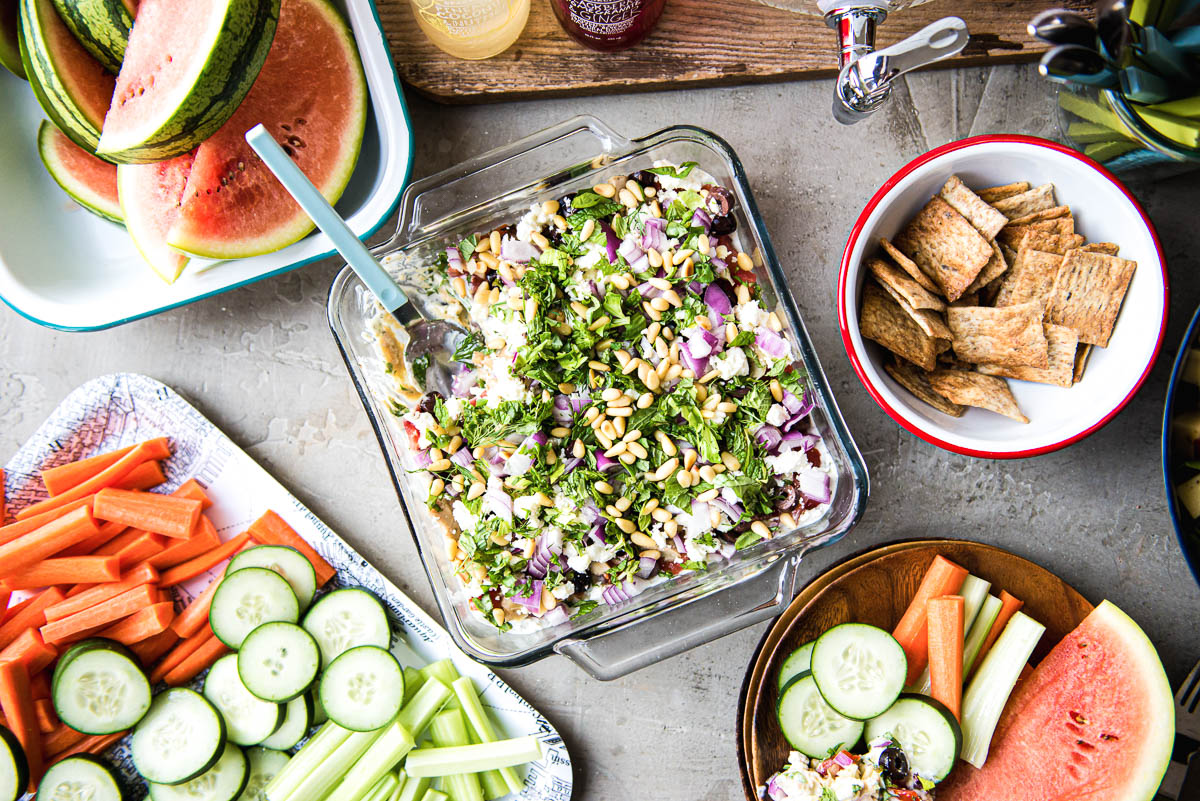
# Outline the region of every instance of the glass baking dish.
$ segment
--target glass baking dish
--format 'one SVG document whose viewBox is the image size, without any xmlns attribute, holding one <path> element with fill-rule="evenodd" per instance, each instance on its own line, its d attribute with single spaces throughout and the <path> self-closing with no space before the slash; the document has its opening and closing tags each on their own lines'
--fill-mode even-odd
<svg viewBox="0 0 1200 801">
<path fill-rule="evenodd" d="M 595 678 L 609 680 L 778 614 L 792 598 L 800 560 L 807 552 L 840 539 L 860 518 L 869 490 L 867 470 L 838 410 L 754 202 L 741 164 L 726 142 L 703 129 L 678 125 L 637 140 L 624 138 L 594 118 L 582 115 L 409 185 L 403 196 L 396 236 L 373 251 L 386 266 L 413 259 L 424 260 L 470 231 L 488 230 L 516 220 L 533 204 L 593 185 L 611 174 L 629 174 L 662 159 L 677 163 L 693 161 L 736 195 L 737 230 L 744 249 L 756 255 L 756 272 L 764 290 L 766 307 L 780 310 L 816 399 L 813 421 L 836 465 L 836 487 L 827 515 L 713 564 L 707 573 L 688 573 L 655 585 L 617 606 L 602 606 L 581 618 L 527 633 L 499 632 L 454 598 L 458 585 L 445 554 L 443 529 L 426 508 L 423 493 L 410 481 L 409 471 L 417 467 L 392 409 L 395 393 L 372 334 L 372 319 L 381 311 L 368 291 L 347 266 L 334 280 L 328 302 L 329 323 L 382 447 L 410 529 L 446 625 L 459 646 L 474 658 L 499 668 L 525 665 L 556 652 L 569 657 Z"/>
</svg>

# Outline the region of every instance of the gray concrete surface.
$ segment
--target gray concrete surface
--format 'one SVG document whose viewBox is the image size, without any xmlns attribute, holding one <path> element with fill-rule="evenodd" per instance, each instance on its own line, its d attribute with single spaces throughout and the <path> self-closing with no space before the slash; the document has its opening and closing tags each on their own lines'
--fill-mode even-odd
<svg viewBox="0 0 1200 801">
<path fill-rule="evenodd" d="M 740 154 L 834 391 L 871 469 L 873 493 L 862 523 L 841 543 L 810 557 L 808 575 L 853 552 L 900 537 L 939 535 L 974 538 L 1004 546 L 1061 574 L 1091 599 L 1111 598 L 1137 619 L 1156 643 L 1173 682 L 1179 682 L 1200 654 L 1200 593 L 1187 571 L 1168 521 L 1158 459 L 1160 419 L 1171 358 L 1200 295 L 1196 256 L 1200 234 L 1195 222 L 1197 174 L 1132 186 L 1158 226 L 1171 267 L 1171 321 L 1163 354 L 1143 390 L 1108 427 L 1063 452 L 1018 462 L 980 461 L 943 452 L 902 431 L 871 401 L 852 372 L 836 330 L 835 289 L 838 260 L 849 228 L 873 190 L 903 163 L 934 146 L 972 134 L 1004 131 L 1054 135 L 1052 91 L 1028 67 L 931 73 L 908 78 L 888 110 L 853 128 L 838 128 L 828 116 L 830 85 L 826 81 L 448 109 L 410 97 L 416 136 L 415 176 L 425 175 L 577 113 L 593 113 L 630 136 L 685 122 L 707 127 L 726 138 Z M 338 265 L 327 263 L 108 332 L 66 335 L 37 327 L 6 309 L 0 310 L 0 454 L 15 449 L 69 390 L 92 376 L 112 371 L 143 371 L 177 388 L 429 611 L 434 605 L 411 543 L 401 532 L 400 512 L 381 455 L 324 321 L 325 297 Z M 741 795 L 735 756 L 735 705 L 744 670 L 766 623 L 609 684 L 597 683 L 559 657 L 505 676 L 558 725 L 574 754 L 578 801 L 634 799 L 737 800 Z"/>
</svg>

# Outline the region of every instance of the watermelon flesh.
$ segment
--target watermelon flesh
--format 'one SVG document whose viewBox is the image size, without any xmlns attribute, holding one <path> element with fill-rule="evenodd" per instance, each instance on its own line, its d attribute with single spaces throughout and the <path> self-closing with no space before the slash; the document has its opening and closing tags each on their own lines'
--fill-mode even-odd
<svg viewBox="0 0 1200 801">
<path fill-rule="evenodd" d="M 1135 622 L 1106 600 L 1054 648 L 1040 664 L 1018 684 L 999 721 L 984 768 L 978 769 L 961 762 L 935 792 L 939 801 L 1149 801 L 1155 795 L 1169 763 L 1174 739 L 1174 703 L 1169 683 L 1153 645 Z"/>
<path fill-rule="evenodd" d="M 275 251 L 304 237 L 314 225 L 245 141 L 244 134 L 259 123 L 264 124 L 330 202 L 336 202 L 348 182 L 358 156 L 366 120 L 367 88 L 353 39 L 339 13 L 325 0 L 283 0 L 273 45 L 253 87 L 231 119 L 198 149 L 181 207 L 167 239 L 172 246 L 192 254 L 221 259 L 253 256 Z"/>
<path fill-rule="evenodd" d="M 25 77 L 24 69 L 21 62 L 19 47 L 19 0 L 0 0 L 0 64 L 16 76 L 21 78 Z"/>
<path fill-rule="evenodd" d="M 174 282 L 182 272 L 188 260 L 187 256 L 171 248 L 166 241 L 167 233 L 179 210 L 180 199 L 192 168 L 194 154 L 188 153 L 163 162 L 132 165 L 122 164 L 117 167 L 118 192 L 127 230 L 139 252 L 151 267 L 168 283 Z"/>
<path fill-rule="evenodd" d="M 43 122 L 38 136 L 39 153 L 50 175 L 70 196 L 86 209 L 115 222 L 121 222 L 123 218 L 117 191 L 117 168 L 82 149 L 49 122 Z"/>
</svg>

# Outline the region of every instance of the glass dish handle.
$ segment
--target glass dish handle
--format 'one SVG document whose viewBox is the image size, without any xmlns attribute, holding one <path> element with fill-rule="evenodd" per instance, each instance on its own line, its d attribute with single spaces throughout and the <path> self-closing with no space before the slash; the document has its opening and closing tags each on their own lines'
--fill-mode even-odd
<svg viewBox="0 0 1200 801">
<path fill-rule="evenodd" d="M 480 204 L 509 196 L 515 197 L 529 189 L 548 189 L 603 165 L 596 158 L 628 149 L 633 143 L 593 116 L 580 115 L 504 146 L 487 152 L 466 161 L 452 169 L 410 184 L 403 195 L 395 240 L 412 241 L 434 231 L 453 227 L 457 220 L 467 216 Z M 549 176 L 531 184 L 527 177 L 531 175 Z"/>
<path fill-rule="evenodd" d="M 792 598 L 800 555 L 779 560 L 732 587 L 717 591 L 678 607 L 651 614 L 591 636 L 565 639 L 554 645 L 555 651 L 570 659 L 594 678 L 605 681 L 612 680 L 777 615 Z M 646 625 L 652 620 L 658 620 L 655 626 Z"/>
</svg>

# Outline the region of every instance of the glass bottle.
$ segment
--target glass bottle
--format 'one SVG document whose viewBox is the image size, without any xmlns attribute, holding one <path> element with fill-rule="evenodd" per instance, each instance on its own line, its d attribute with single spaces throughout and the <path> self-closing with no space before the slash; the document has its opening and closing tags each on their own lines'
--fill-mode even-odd
<svg viewBox="0 0 1200 801">
<path fill-rule="evenodd" d="M 471 60 L 486 59 L 503 52 L 519 37 L 525 26 L 530 8 L 530 0 L 411 0 L 412 10 L 420 28 L 437 47 L 456 57 Z"/>
<path fill-rule="evenodd" d="M 563 29 L 578 42 L 597 51 L 614 51 L 628 48 L 641 41 L 653 28 L 661 15 L 666 0 L 550 0 L 556 16 Z"/>
</svg>

